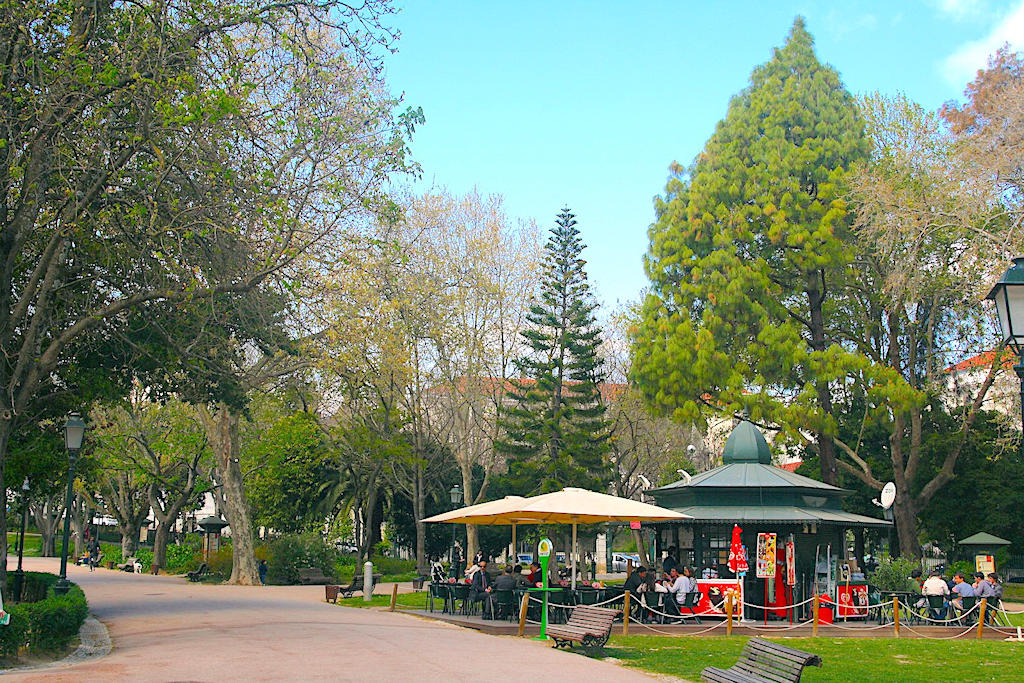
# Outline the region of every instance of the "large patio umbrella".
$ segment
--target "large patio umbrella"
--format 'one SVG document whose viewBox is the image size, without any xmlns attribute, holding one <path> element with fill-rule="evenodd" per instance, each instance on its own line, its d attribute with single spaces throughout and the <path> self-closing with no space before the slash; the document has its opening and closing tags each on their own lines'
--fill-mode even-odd
<svg viewBox="0 0 1024 683">
<path fill-rule="evenodd" d="M 516 511 L 522 508 L 527 499 L 520 496 L 508 496 L 501 499 L 477 504 L 443 513 L 424 519 L 423 522 L 438 522 L 483 525 L 512 525 L 512 541 L 513 553 L 516 554 L 516 524 L 521 523 L 537 523 L 541 521 Z"/>
<path fill-rule="evenodd" d="M 628 499 L 578 488 L 567 487 L 559 491 L 527 498 L 517 514 L 527 515 L 541 523 L 572 524 L 572 548 L 573 556 L 572 589 L 576 586 L 576 570 L 578 566 L 577 525 L 607 522 L 623 522 L 664 521 L 686 519 L 690 517 L 672 510 Z"/>
</svg>

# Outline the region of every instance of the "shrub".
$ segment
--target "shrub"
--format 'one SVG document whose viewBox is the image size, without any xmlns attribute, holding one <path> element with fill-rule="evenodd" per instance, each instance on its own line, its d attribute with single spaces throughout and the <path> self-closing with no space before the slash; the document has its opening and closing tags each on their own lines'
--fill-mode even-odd
<svg viewBox="0 0 1024 683">
<path fill-rule="evenodd" d="M 875 572 L 871 573 L 868 578 L 872 585 L 883 591 L 903 591 L 916 592 L 920 590 L 916 580 L 910 578 L 911 572 L 919 566 L 917 562 L 902 558 L 882 558 Z"/>
<path fill-rule="evenodd" d="M 42 601 L 23 605 L 28 608 L 29 634 L 29 645 L 32 650 L 51 651 L 65 649 L 77 635 L 88 613 L 87 603 L 83 592 L 76 586 L 72 586 L 70 591 L 64 596 L 51 595 Z"/>
<path fill-rule="evenodd" d="M 5 657 L 14 657 L 25 646 L 34 651 L 57 651 L 65 649 L 77 635 L 88 613 L 87 601 L 82 590 L 73 584 L 66 595 L 58 596 L 53 593 L 53 586 L 59 577 L 51 574 L 28 572 L 25 576 L 26 597 L 38 597 L 41 592 L 46 591 L 38 600 L 10 606 L 11 621 L 7 627 L 0 627 L 0 653 Z"/>
<path fill-rule="evenodd" d="M 221 546 L 219 550 L 212 554 L 207 561 L 210 572 L 223 578 L 228 578 L 231 574 L 233 562 L 233 551 L 230 545 Z"/>
<path fill-rule="evenodd" d="M 151 568 L 153 559 L 153 550 L 146 548 L 140 548 L 136 551 L 135 555 L 141 564 L 144 572 L 148 572 Z"/>
<path fill-rule="evenodd" d="M 121 548 L 119 544 L 107 543 L 101 542 L 102 563 L 113 562 L 119 564 L 123 562 Z"/>
<path fill-rule="evenodd" d="M 325 543 L 318 534 L 287 534 L 272 539 L 265 545 L 268 564 L 267 582 L 275 584 L 298 584 L 298 569 L 310 567 L 320 568 L 325 575 L 337 581 L 338 573 L 337 564 L 339 557 L 337 550 Z"/>
<path fill-rule="evenodd" d="M 370 559 L 374 565 L 374 572 L 389 575 L 398 575 L 402 574 L 415 573 L 416 565 L 414 560 L 405 560 L 396 558 L 375 556 Z"/>
<path fill-rule="evenodd" d="M 951 577 L 957 573 L 962 573 L 966 579 L 975 572 L 975 564 L 971 561 L 958 561 L 950 564 L 949 577 Z"/>
<path fill-rule="evenodd" d="M 28 606 L 19 604 L 11 606 L 7 609 L 11 616 L 9 624 L 0 628 L 0 656 L 7 658 L 15 657 L 21 648 L 26 644 L 28 637 L 29 623 Z"/>
<path fill-rule="evenodd" d="M 166 566 L 165 570 L 169 573 L 184 573 L 198 569 L 202 561 L 202 556 L 198 544 L 184 543 L 186 544 L 168 544 L 166 551 Z"/>
</svg>

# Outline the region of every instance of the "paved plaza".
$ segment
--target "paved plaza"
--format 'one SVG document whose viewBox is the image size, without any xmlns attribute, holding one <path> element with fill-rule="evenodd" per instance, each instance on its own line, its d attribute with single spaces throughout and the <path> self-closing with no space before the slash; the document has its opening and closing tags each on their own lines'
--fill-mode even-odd
<svg viewBox="0 0 1024 683">
<path fill-rule="evenodd" d="M 521 681 L 554 676 L 563 681 L 652 681 L 641 673 L 553 648 L 524 638 L 493 636 L 404 614 L 339 607 L 324 603 L 322 586 L 244 587 L 188 583 L 183 577 L 138 575 L 70 566 L 69 578 L 85 589 L 91 614 L 107 626 L 114 647 L 108 656 L 81 663 L 7 674 L 4 679 L 22 681 L 224 681 L 247 680 L 461 681 Z M 26 570 L 57 572 L 59 563 L 52 558 L 25 558 Z"/>
</svg>

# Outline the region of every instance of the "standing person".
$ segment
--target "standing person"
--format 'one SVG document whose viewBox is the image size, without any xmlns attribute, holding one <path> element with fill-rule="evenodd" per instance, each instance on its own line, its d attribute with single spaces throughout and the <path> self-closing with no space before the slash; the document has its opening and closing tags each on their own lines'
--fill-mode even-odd
<svg viewBox="0 0 1024 683">
<path fill-rule="evenodd" d="M 451 566 L 450 566 L 449 571 L 451 578 L 458 579 L 460 575 L 462 566 L 464 561 L 464 557 L 460 543 L 456 541 L 453 549 Z"/>
<path fill-rule="evenodd" d="M 591 581 L 596 581 L 596 560 L 593 554 L 588 551 L 585 556 L 585 562 L 588 568 L 589 568 L 590 578 Z"/>
<path fill-rule="evenodd" d="M 675 546 L 670 546 L 665 557 L 662 562 L 662 568 L 663 574 L 667 577 L 671 576 L 672 571 L 678 567 L 677 550 Z"/>
<path fill-rule="evenodd" d="M 95 568 L 99 565 L 101 552 L 99 542 L 94 536 L 89 542 L 88 546 L 90 571 L 95 571 Z"/>
<path fill-rule="evenodd" d="M 266 559 L 261 559 L 258 565 L 258 573 L 261 585 L 266 585 L 266 578 L 268 570 L 268 564 Z"/>
</svg>

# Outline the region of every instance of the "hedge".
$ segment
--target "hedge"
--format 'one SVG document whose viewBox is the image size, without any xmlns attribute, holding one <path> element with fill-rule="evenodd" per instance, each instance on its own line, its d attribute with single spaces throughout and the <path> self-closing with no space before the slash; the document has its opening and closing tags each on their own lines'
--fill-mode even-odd
<svg viewBox="0 0 1024 683">
<path fill-rule="evenodd" d="M 25 572 L 25 598 L 41 597 L 44 589 L 46 597 L 35 601 L 28 601 L 8 606 L 7 611 L 12 615 L 8 626 L 0 626 L 0 655 L 6 658 L 15 657 L 24 646 L 34 652 L 49 652 L 64 650 L 77 635 L 88 614 L 88 605 L 84 594 L 78 586 L 73 584 L 66 595 L 58 596 L 53 593 L 53 586 L 59 578 L 55 575 L 33 572 Z"/>
</svg>

